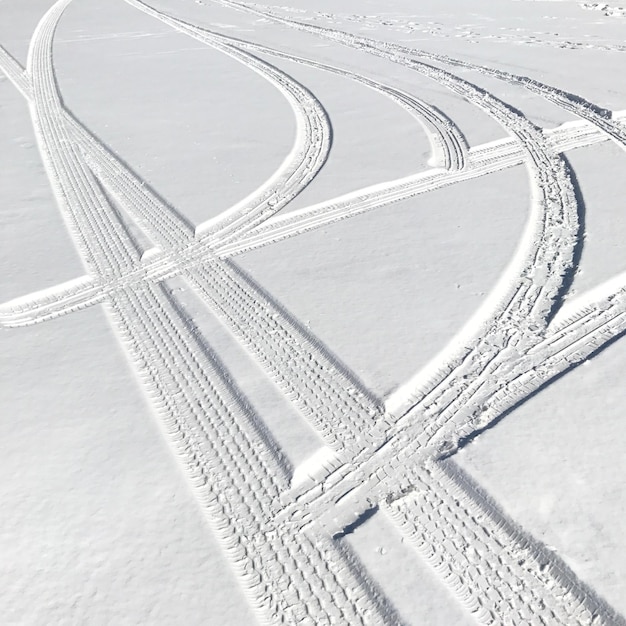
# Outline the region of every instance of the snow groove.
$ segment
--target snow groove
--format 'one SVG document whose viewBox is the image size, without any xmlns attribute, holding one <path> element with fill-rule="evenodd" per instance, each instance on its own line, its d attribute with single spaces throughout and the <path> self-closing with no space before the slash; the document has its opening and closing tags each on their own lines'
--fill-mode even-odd
<svg viewBox="0 0 626 626">
<path fill-rule="evenodd" d="M 195 229 L 63 107 L 55 80 L 51 46 L 57 24 L 70 0 L 59 0 L 42 18 L 31 41 L 27 73 L 0 47 L 0 68 L 30 102 L 37 139 L 63 214 L 91 275 L 0 306 L 0 324 L 7 326 L 28 325 L 103 301 L 141 381 L 215 531 L 261 620 L 279 624 L 400 624 L 400 619 L 341 538 L 343 531 L 376 505 L 387 513 L 481 623 L 626 624 L 573 574 L 558 556 L 522 531 L 449 457 L 468 440 L 557 374 L 577 365 L 626 330 L 626 278 L 619 276 L 579 303 L 554 314 L 580 238 L 576 198 L 562 150 L 611 138 L 625 147 L 626 130 L 621 119 L 575 96 L 525 78 L 498 71 L 498 78 L 526 86 L 584 119 L 545 133 L 517 111 L 474 84 L 417 58 L 455 64 L 455 60 L 333 30 L 302 24 L 232 0 L 216 0 L 219 4 L 247 11 L 384 58 L 424 74 L 485 111 L 509 133 L 509 138 L 470 150 L 456 127 L 440 111 L 407 93 L 346 70 L 207 31 L 157 11 L 138 0 L 125 2 L 238 60 L 280 89 L 294 109 L 298 129 L 294 148 L 274 175 L 245 199 L 215 219 Z M 328 351 L 323 344 L 233 262 L 225 257 L 442 186 L 521 163 L 528 168 L 533 196 L 529 223 L 513 260 L 487 302 L 444 352 L 383 407 Z M 318 174 L 330 151 L 331 131 L 325 112 L 313 94 L 249 50 L 339 74 L 385 94 L 425 123 L 444 167 L 357 191 L 286 216 L 275 215 Z M 336 454 L 333 460 L 294 485 L 294 472 L 268 430 L 170 292 L 159 281 L 181 273 Z M 142 260 L 116 209 L 108 203 L 101 182 L 161 250 Z M 466 64 L 484 73 L 497 71 Z"/>
<path fill-rule="evenodd" d="M 349 449 L 367 440 L 369 430 L 382 413 L 379 404 L 348 371 L 337 363 L 315 338 L 264 293 L 240 269 L 213 257 L 206 245 L 201 245 L 201 255 L 205 262 L 204 267 L 182 273 L 231 331 L 240 338 L 279 387 L 310 422 L 327 444 L 337 450 Z M 184 219 L 169 207 L 136 175 L 85 129 L 68 113 L 66 117 L 76 139 L 87 158 L 121 206 L 143 227 L 150 238 L 167 252 L 168 257 L 184 259 L 193 237 L 193 230 Z M 42 320 L 55 317 L 65 306 L 72 310 L 101 300 L 115 289 L 114 285 L 97 284 L 89 287 L 86 301 L 76 304 L 74 293 L 57 292 L 56 297 L 63 297 L 63 302 L 46 300 L 37 306 L 45 309 L 45 313 L 37 312 Z M 33 321 L 33 311 L 20 308 L 0 317 L 4 323 L 25 324 Z M 118 288 L 129 287 L 129 275 L 120 280 Z M 143 272 L 135 270 L 136 281 L 144 281 L 146 268 Z M 162 257 L 150 262 L 153 266 L 162 264 Z"/>
<path fill-rule="evenodd" d="M 422 125 L 430 141 L 433 154 L 432 157 L 438 167 L 455 170 L 465 168 L 468 148 L 465 138 L 459 129 L 447 116 L 432 105 L 406 92 L 371 79 L 361 74 L 331 65 L 288 53 L 272 48 L 240 39 L 215 33 L 192 25 L 161 12 L 160 15 L 172 24 L 178 24 L 181 30 L 188 32 L 203 33 L 213 38 L 218 38 L 228 44 L 239 49 L 250 50 L 257 53 L 279 58 L 298 64 L 335 74 L 362 84 L 375 91 L 391 99 L 407 111 Z"/>
<path fill-rule="evenodd" d="M 489 378 L 497 365 L 510 357 L 508 349 L 522 342 L 527 349 L 537 343 L 558 296 L 564 276 L 571 270 L 574 250 L 578 239 L 578 207 L 569 172 L 564 160 L 551 148 L 541 131 L 522 115 L 479 87 L 446 71 L 400 54 L 397 50 L 389 51 L 383 44 L 367 38 L 295 22 L 230 0 L 219 0 L 223 5 L 243 8 L 293 27 L 390 60 L 413 69 L 445 86 L 485 111 L 519 141 L 524 150 L 533 190 L 530 221 L 514 258 L 488 300 L 450 345 L 426 370 L 429 374 L 425 381 L 421 374 L 387 403 L 396 417 L 397 425 L 388 435 L 394 438 L 402 437 L 402 431 L 418 429 L 421 436 L 431 438 L 462 410 L 467 411 L 468 402 L 475 412 L 481 408 L 475 405 L 477 393 Z M 421 433 L 423 419 L 416 419 L 426 408 L 430 419 L 426 433 Z M 447 441 L 446 448 L 454 447 L 459 441 Z"/>
<path fill-rule="evenodd" d="M 149 237 L 163 249 L 160 255 L 142 263 L 140 272 L 136 270 L 120 278 L 120 286 L 112 278 L 84 291 L 74 293 L 60 289 L 57 295 L 51 294 L 42 299 L 37 293 L 21 299 L 19 304 L 12 301 L 0 305 L 0 325 L 4 327 L 17 327 L 46 321 L 49 317 L 46 307 L 50 305 L 55 311 L 54 316 L 70 313 L 101 300 L 93 294 L 102 289 L 102 298 L 124 285 L 138 284 L 149 278 L 154 281 L 177 275 L 204 262 L 211 242 L 202 240 L 182 245 L 183 238 L 191 236 L 192 227 L 187 225 L 188 235 L 183 235 L 178 229 L 185 229 L 185 220 L 169 206 L 135 174 L 84 128 L 79 129 L 71 125 L 79 123 L 68 114 L 68 128 L 79 144 L 87 161 L 102 182 L 121 203 L 137 207 L 134 211 L 127 209 L 142 226 Z M 448 172 L 436 169 L 386 183 L 358 190 L 349 194 L 284 215 L 278 215 L 229 244 L 215 244 L 215 254 L 221 258 L 228 258 L 323 226 L 377 208 L 449 185 L 494 172 L 523 163 L 524 153 L 516 141 L 510 138 L 474 147 L 469 152 L 469 167 L 459 172 Z M 543 132 L 554 149 L 559 152 L 587 146 L 607 140 L 606 135 L 587 122 L 569 122 L 555 129 Z M 145 217 L 151 214 L 162 217 L 169 222 L 171 214 L 176 214 L 178 226 L 158 227 Z M 624 127 L 626 115 L 622 111 L 613 113 L 613 117 Z"/>
<path fill-rule="evenodd" d="M 287 534 L 273 522 L 283 492 L 288 486 L 290 469 L 272 439 L 242 397 L 215 356 L 192 332 L 174 299 L 160 286 L 147 284 L 109 294 L 108 310 L 131 354 L 134 365 L 183 460 L 206 509 L 257 609 L 272 623 L 328 624 L 397 623 L 394 613 L 344 549 L 327 539 L 310 538 L 305 530 Z M 31 64 L 33 69 L 34 107 L 42 121 L 41 144 L 50 151 L 49 162 L 63 196 L 62 208 L 70 214 L 76 239 L 82 244 L 82 253 L 93 259 L 97 275 L 106 276 L 128 263 L 137 264 L 136 252 L 125 238 L 115 212 L 94 207 L 85 179 L 88 171 L 63 128 L 62 110 L 53 79 L 51 49 L 54 30 L 69 0 L 59 0 L 42 19 L 33 38 Z M 307 568 L 312 568 L 316 575 L 306 577 Z"/>
<path fill-rule="evenodd" d="M 568 111 L 589 122 L 608 136 L 621 148 L 626 150 L 626 128 L 613 118 L 610 111 L 590 102 L 582 97 L 546 84 L 535 79 L 472 63 L 453 58 L 446 55 L 429 53 L 424 51 L 401 47 L 402 53 L 410 53 L 417 58 L 425 58 L 452 66 L 476 71 L 483 74 L 513 85 L 520 86 L 540 96 L 564 110 Z"/>
<path fill-rule="evenodd" d="M 219 4 L 242 9 L 289 26 L 389 60 L 412 69 L 441 84 L 483 110 L 519 141 L 524 150 L 533 192 L 530 220 L 514 258 L 483 306 L 439 356 L 422 372 L 389 399 L 386 406 L 396 417 L 398 430 L 414 428 L 416 413 L 421 413 L 426 405 L 436 418 L 430 430 L 439 430 L 472 398 L 502 357 L 501 351 L 520 342 L 529 347 L 537 343 L 559 295 L 563 278 L 572 268 L 574 250 L 578 240 L 578 207 L 569 171 L 564 160 L 546 141 L 542 131 L 521 114 L 479 87 L 447 71 L 414 59 L 402 51 L 371 39 L 343 32 L 300 23 L 232 0 L 216 0 Z M 458 442 L 451 441 L 445 444 L 454 447 Z M 533 280 L 534 275 L 542 276 L 542 280 Z"/>
</svg>

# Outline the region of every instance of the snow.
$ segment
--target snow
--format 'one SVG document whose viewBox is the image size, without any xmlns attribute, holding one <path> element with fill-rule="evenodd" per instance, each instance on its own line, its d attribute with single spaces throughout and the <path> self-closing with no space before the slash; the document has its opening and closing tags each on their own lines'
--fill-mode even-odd
<svg viewBox="0 0 626 626">
<path fill-rule="evenodd" d="M 0 0 L 0 374 L 0 500 L 0 615 L 6 624 L 487 624 L 623 624 L 626 611 L 626 500 L 621 489 L 626 315 L 625 211 L 626 88 L 623 83 L 626 11 L 619 3 L 566 0 L 449 1 L 291 0 L 286 5 L 238 0 Z"/>
</svg>

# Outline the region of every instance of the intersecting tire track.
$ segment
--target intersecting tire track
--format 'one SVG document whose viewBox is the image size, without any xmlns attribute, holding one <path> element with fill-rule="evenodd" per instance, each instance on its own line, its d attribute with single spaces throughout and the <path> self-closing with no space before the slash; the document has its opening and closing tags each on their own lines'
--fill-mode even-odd
<svg viewBox="0 0 626 626">
<path fill-rule="evenodd" d="M 611 112 L 598 106 L 579 96 L 551 86 L 531 78 L 453 58 L 445 55 L 412 50 L 412 55 L 421 58 L 426 58 L 456 67 L 460 67 L 478 72 L 509 84 L 520 86 L 544 98 L 562 109 L 570 112 L 583 119 L 588 121 L 603 132 L 615 142 L 621 149 L 626 150 L 626 129 L 611 117 Z M 412 48 L 400 47 L 403 53 L 410 53 Z"/>
<path fill-rule="evenodd" d="M 132 360 L 169 432 L 173 445 L 177 447 L 197 489 L 204 490 L 203 503 L 258 610 L 271 623 L 342 624 L 363 623 L 365 616 L 373 623 L 397 623 L 392 610 L 360 570 L 360 563 L 345 549 L 328 540 L 308 537 L 305 531 L 284 534 L 273 522 L 281 494 L 288 487 L 288 472 L 280 451 L 245 403 L 215 356 L 191 333 L 173 299 L 159 286 L 146 285 L 132 290 L 120 290 L 109 298 L 109 312 L 129 350 Z M 63 213 L 71 213 L 77 238 L 84 246 L 83 252 L 102 273 L 136 261 L 136 253 L 119 227 L 116 213 L 104 210 L 91 217 L 90 195 L 70 195 L 65 188 L 73 181 L 72 173 L 86 171 L 78 151 L 67 141 L 62 148 L 53 142 L 63 122 L 60 105 L 51 111 L 43 107 L 39 137 L 42 147 L 50 146 L 50 168 L 57 175 Z M 55 102 L 51 47 L 55 27 L 70 0 L 60 0 L 48 11 L 37 26 L 31 45 L 35 107 L 39 102 Z M 112 254 L 102 254 L 103 237 L 111 247 Z M 303 574 L 312 566 L 318 575 L 309 578 Z M 78 207 L 70 204 L 77 197 L 83 201 Z"/>
<path fill-rule="evenodd" d="M 306 25 L 230 0 L 215 0 L 218 4 L 247 11 L 279 22 L 305 32 L 313 33 L 352 48 L 360 49 L 410 68 L 443 85 L 485 111 L 523 145 L 535 196 L 530 221 L 514 259 L 480 312 L 451 343 L 452 348 L 442 353 L 437 364 L 431 367 L 437 372 L 426 380 L 419 379 L 400 392 L 405 398 L 400 401 L 395 397 L 393 412 L 401 425 L 414 422 L 414 414 L 427 402 L 433 410 L 443 408 L 432 428 L 435 433 L 454 416 L 456 407 L 463 406 L 472 390 L 480 386 L 489 375 L 492 361 L 498 362 L 497 349 L 499 344 L 521 339 L 530 345 L 540 340 L 540 334 L 559 294 L 563 276 L 571 269 L 578 233 L 577 202 L 566 163 L 550 146 L 539 129 L 519 113 L 487 92 L 449 72 L 386 49 L 376 41 L 342 32 Z M 549 277 L 538 289 L 528 277 L 532 270 L 546 270 Z M 561 234 L 560 245 L 554 245 L 554 232 Z M 474 379 L 470 390 L 464 391 L 468 377 Z M 458 441 L 445 441 L 447 447 L 458 445 Z M 445 398 L 459 396 L 452 405 Z"/>
<path fill-rule="evenodd" d="M 438 373 L 429 380 L 419 382 L 406 400 L 394 411 L 398 419 L 397 432 L 410 431 L 416 426 L 412 409 L 422 411 L 424 404 L 428 404 L 435 419 L 429 423 L 429 438 L 434 437 L 476 393 L 489 377 L 494 367 L 505 358 L 499 352 L 513 342 L 524 341 L 529 347 L 540 341 L 540 331 L 545 328 L 546 319 L 559 293 L 562 277 L 571 267 L 578 231 L 577 202 L 566 163 L 550 146 L 539 129 L 521 115 L 496 98 L 472 84 L 444 70 L 377 48 L 367 39 L 295 22 L 227 0 L 216 0 L 222 5 L 245 9 L 307 32 L 311 32 L 353 48 L 362 49 L 415 70 L 447 87 L 486 112 L 519 140 L 526 153 L 526 160 L 536 192 L 530 223 L 518 252 L 489 303 L 465 333 L 462 350 L 443 354 Z M 537 269 L 545 269 L 549 277 L 539 288 L 526 276 Z M 454 447 L 459 442 L 447 441 L 447 448 Z M 555 231 L 560 235 L 559 245 L 555 245 Z"/>
<path fill-rule="evenodd" d="M 260 290 L 243 271 L 214 258 L 204 267 L 184 273 L 201 296 L 259 360 L 273 379 L 320 434 L 325 443 L 336 450 L 347 449 L 366 438 L 371 425 L 363 422 L 363 415 L 372 422 L 381 412 L 379 405 L 346 370 L 337 364 L 324 348 L 287 313 Z M 65 117 L 86 157 L 120 204 L 145 230 L 154 243 L 176 255 L 183 255 L 193 236 L 193 230 L 186 221 L 165 204 L 160 198 L 72 117 L 67 113 Z M 100 288 L 99 301 L 114 288 L 96 284 L 91 290 Z M 48 306 L 47 318 L 55 316 L 54 307 Z M 202 256 L 212 258 L 207 250 Z M 138 280 L 144 277 L 137 273 Z"/>
<path fill-rule="evenodd" d="M 216 252 L 223 257 L 235 256 L 333 223 L 356 215 L 447 186 L 500 171 L 524 163 L 524 151 L 515 139 L 509 138 L 474 147 L 469 151 L 466 168 L 458 171 L 429 170 L 411 176 L 366 188 L 290 213 L 276 216 L 232 243 L 216 246 Z M 562 152 L 606 140 L 601 131 L 586 123 L 569 124 L 563 129 L 559 128 L 545 132 L 546 138 L 554 152 Z"/>
<path fill-rule="evenodd" d="M 214 251 L 221 258 L 226 258 L 268 245 L 358 214 L 446 186 L 481 176 L 523 163 L 524 153 L 513 138 L 507 138 L 472 148 L 469 153 L 469 167 L 460 172 L 448 172 L 438 169 L 432 170 L 370 188 L 365 188 L 326 202 L 284 215 L 278 215 L 231 243 L 223 245 L 217 244 Z M 139 284 L 145 281 L 148 274 L 153 281 L 178 274 L 203 263 L 209 248 L 206 241 L 195 241 L 181 249 L 179 235 L 173 232 L 174 252 L 163 252 L 159 261 L 144 261 L 141 272 L 135 271 L 116 280 L 92 282 L 84 281 L 67 287 L 63 285 L 47 290 L 45 295 L 36 294 L 0 305 L 0 324 L 7 328 L 23 326 L 41 322 L 76 311 L 106 299 L 106 295 L 125 285 Z M 147 214 L 142 202 L 154 203 L 153 210 L 165 218 L 175 212 L 183 229 L 185 220 L 150 190 L 151 197 L 145 193 L 149 188 L 144 182 L 131 172 L 134 182 L 126 181 L 129 171 L 100 143 L 89 148 L 82 144 L 83 153 L 89 164 L 107 188 L 113 189 L 117 198 L 131 197 L 130 186 L 141 187 L 142 195 L 134 198 L 138 209 L 134 216 L 148 233 L 149 228 L 141 216 Z M 588 122 L 569 122 L 560 127 L 544 132 L 554 150 L 561 152 L 606 141 L 606 135 Z M 623 126 L 626 117 L 622 111 L 613 114 Z M 106 160 L 95 158 L 98 152 L 107 154 Z M 69 130 L 77 140 L 78 131 L 69 126 Z M 164 266 L 160 271 L 152 270 L 153 265 Z M 84 128 L 80 134 L 84 139 L 87 132 Z M 154 240 L 158 241 L 153 233 L 149 233 Z M 93 135 L 88 142 L 93 145 Z"/>
<path fill-rule="evenodd" d="M 332 358 L 325 349 L 286 312 L 258 288 L 242 270 L 213 257 L 208 250 L 204 266 L 183 274 L 231 331 L 237 335 L 257 358 L 272 378 L 319 433 L 325 443 L 336 450 L 349 450 L 367 438 L 371 423 L 382 413 L 378 402 L 363 390 L 363 386 Z M 98 159 L 96 167 L 100 172 L 106 171 L 106 183 L 118 200 L 133 217 L 139 217 L 148 234 L 158 244 L 182 249 L 189 243 L 190 233 L 186 226 L 160 202 L 158 198 L 109 153 L 92 147 L 88 153 L 93 160 Z M 305 186 L 308 180 L 296 181 L 296 186 Z"/>
<path fill-rule="evenodd" d="M 527 151 L 531 171 L 538 182 L 545 211 L 540 218 L 534 235 L 544 247 L 527 245 L 530 250 L 514 287 L 486 317 L 487 324 L 494 324 L 489 328 L 482 324 L 482 332 L 476 334 L 477 340 L 458 359 L 446 355 L 444 362 L 452 363 L 444 372 L 422 387 L 421 397 L 413 398 L 413 406 L 424 407 L 424 399 L 434 392 L 434 400 L 439 403 L 430 417 L 439 417 L 430 433 L 425 432 L 431 439 L 457 415 L 466 402 L 478 399 L 482 387 L 486 385 L 496 369 L 515 354 L 515 346 L 528 350 L 540 342 L 562 282 L 557 279 L 546 287 L 545 281 L 537 287 L 535 281 L 526 279 L 526 273 L 535 265 L 563 276 L 570 266 L 577 236 L 576 201 L 566 167 L 558 159 L 537 128 L 498 101 L 470 84 L 446 72 L 420 62 L 415 64 L 427 76 L 435 77 L 468 100 L 477 104 L 517 136 Z M 322 489 L 323 500 L 320 510 L 337 503 L 363 481 L 363 463 L 359 466 L 353 460 L 352 465 L 357 467 L 353 481 L 347 480 L 345 471 L 339 480 L 340 494 L 330 495 L 332 488 Z M 593 620 L 612 623 L 609 610 L 590 598 Z M 553 236 L 565 234 L 567 253 L 560 258 L 549 249 L 556 244 Z M 274 15 L 227 0 L 216 0 L 221 5 L 241 8 L 274 19 Z M 313 28 L 278 17 L 278 21 L 309 32 L 324 34 L 325 29 Z M 403 64 L 413 65 L 406 60 L 374 49 L 373 53 Z M 471 426 L 474 431 L 487 423 L 484 417 L 472 415 Z M 545 587 L 530 579 L 529 583 L 539 598 L 545 591 Z M 537 607 L 527 606 L 534 618 L 545 609 L 541 602 Z M 489 589 L 490 575 L 484 567 L 479 576 Z M 466 378 L 473 382 L 468 385 L 459 384 L 450 394 L 449 385 Z M 458 442 L 447 440 L 445 452 L 453 452 Z M 504 334 L 498 332 L 511 317 L 515 318 Z M 414 462 L 419 446 L 411 446 L 410 460 Z M 391 447 L 391 461 L 395 463 L 398 445 Z M 351 37 L 342 32 L 343 42 L 351 46 Z M 551 566 L 549 587 L 554 588 L 554 573 Z M 559 618 L 552 613 L 561 623 L 568 623 L 569 616 Z M 384 477 L 387 469 L 378 465 L 378 470 Z M 577 606 L 570 603 L 566 609 L 577 610 Z M 477 368 L 469 357 L 480 362 Z M 445 382 L 448 388 L 436 391 Z M 516 538 L 510 538 L 518 549 Z M 316 486 L 311 492 L 321 492 Z M 411 431 L 410 423 L 404 430 Z M 416 471 L 414 480 L 420 480 Z M 499 310 L 504 307 L 504 317 Z M 463 414 L 463 424 L 468 416 Z M 344 520 L 339 519 L 339 528 Z M 402 416 L 406 418 L 408 410 Z"/>
<path fill-rule="evenodd" d="M 0 46 L 0 71 L 3 71 L 7 77 L 17 88 L 27 101 L 32 99 L 32 91 L 29 77 L 22 67 L 20 65 L 4 47 Z"/>
<path fill-rule="evenodd" d="M 288 466 L 271 437 L 257 421 L 214 355 L 189 331 L 175 302 L 158 285 L 122 292 L 110 298 L 111 314 L 126 343 L 138 373 L 166 427 L 168 437 L 176 448 L 213 527 L 256 609 L 271 623 L 332 624 L 361 624 L 368 613 L 373 619 L 372 623 L 396 623 L 393 613 L 362 573 L 358 561 L 331 541 L 313 536 L 305 529 L 280 528 L 274 521 L 281 495 L 288 488 Z"/>
<path fill-rule="evenodd" d="M 166 421 L 182 416 L 190 417 L 192 427 L 177 424 L 171 434 L 180 443 L 181 451 L 199 490 L 206 489 L 206 507 L 211 510 L 214 524 L 233 559 L 237 563 L 257 607 L 265 606 L 264 615 L 272 620 L 308 619 L 310 623 L 334 623 L 338 618 L 345 623 L 358 623 L 371 614 L 374 623 L 394 623 L 397 619 L 364 576 L 361 566 L 342 548 L 325 536 L 308 537 L 307 528 L 284 530 L 279 521 L 280 496 L 287 487 L 288 474 L 278 450 L 241 401 L 220 364 L 190 334 L 174 301 L 159 287 L 149 286 L 135 290 L 120 290 L 111 297 L 111 309 L 135 359 L 135 363 L 155 397 L 155 403 Z M 52 112 L 42 109 L 41 144 L 50 150 L 50 161 L 66 205 L 73 198 L 89 200 L 80 205 L 87 219 L 77 210 L 72 215 L 72 222 L 87 255 L 102 274 L 124 274 L 124 265 L 136 266 L 137 253 L 113 209 L 101 214 L 95 206 L 100 200 L 96 184 L 92 198 L 80 185 L 77 192 L 72 185 L 86 171 L 74 149 L 64 162 L 59 161 L 67 140 L 60 103 Z M 581 313 L 572 323 L 584 330 L 583 339 L 591 335 L 602 337 L 623 322 L 623 314 L 607 305 L 598 315 L 596 310 Z M 529 299 L 545 318 L 545 302 L 553 299 L 553 285 L 528 297 L 523 292 L 512 310 L 520 314 Z M 248 496 L 241 479 L 250 475 L 261 476 L 261 493 L 269 495 L 269 504 Z M 238 534 L 231 526 L 233 518 L 245 519 L 253 536 L 268 539 L 267 545 Z M 533 348 L 563 352 L 556 336 L 544 347 L 538 333 L 532 331 Z M 540 165 L 550 160 L 539 142 L 528 150 Z M 319 598 L 310 605 L 320 611 L 314 615 L 303 613 L 302 595 Z M 41 61 L 42 72 L 32 71 L 35 92 L 45 83 L 45 61 Z M 43 27 L 34 39 L 50 43 L 52 34 Z M 115 251 L 111 259 L 102 248 L 103 241 L 116 243 Z M 584 597 L 603 620 L 608 610 Z M 215 477 L 227 499 L 209 490 Z M 481 374 L 503 366 L 494 355 L 490 370 L 481 365 Z M 559 577 L 552 560 L 548 568 L 551 583 Z M 303 573 L 311 557 L 315 574 L 307 578 Z M 48 14 L 63 10 L 70 0 L 61 0 Z M 581 355 L 576 340 L 571 346 L 574 359 Z M 550 265 L 567 265 L 556 257 L 545 261 Z M 452 533 L 460 531 L 454 519 L 448 519 Z M 225 451 L 215 456 L 213 446 L 225 446 Z M 260 457 L 248 456 L 253 448 L 263 451 Z M 220 270 L 237 269 L 221 261 Z M 528 340 L 528 335 L 524 332 L 512 341 Z M 537 140 L 536 128 L 525 139 Z M 206 473 L 213 463 L 217 469 L 215 475 Z M 235 282 L 238 289 L 245 283 L 239 276 Z M 339 597 L 338 608 L 327 599 Z M 424 480 L 424 474 L 414 475 L 414 481 Z M 540 592 L 531 581 L 531 593 Z M 259 568 L 265 573 L 262 579 L 257 576 Z M 519 537 L 510 540 L 517 548 Z M 62 138 L 49 138 L 55 131 Z M 457 477 L 451 487 L 460 487 Z M 35 110 L 40 95 L 35 93 Z M 197 354 L 204 354 L 201 366 Z M 445 492 L 436 494 L 445 501 Z M 483 571 L 481 580 L 490 580 Z M 481 567 L 490 569 L 492 561 Z M 241 466 L 250 460 L 252 467 Z M 223 421 L 225 412 L 232 417 Z M 475 488 L 466 498 L 476 495 Z M 502 523 L 496 515 L 496 527 Z M 220 434 L 219 428 L 231 429 Z M 453 80 L 450 85 L 462 86 Z"/>
<path fill-rule="evenodd" d="M 45 19 L 40 22 L 33 36 L 33 44 L 29 50 L 28 61 L 28 70 L 31 77 L 33 96 L 31 111 L 36 135 L 44 161 L 57 196 L 65 209 L 64 215 L 68 217 L 67 222 L 83 255 L 93 266 L 96 273 L 101 276 L 124 274 L 139 261 L 139 255 L 128 232 L 123 227 L 119 219 L 102 220 L 104 231 L 94 231 L 94 238 L 89 238 L 84 234 L 90 231 L 105 213 L 119 218 L 114 209 L 106 200 L 92 174 L 84 164 L 63 123 L 62 106 L 56 90 L 55 76 L 52 67 L 52 39 L 55 28 L 54 16 L 60 15 L 70 0 L 61 0 L 49 10 L 50 19 Z"/>
</svg>

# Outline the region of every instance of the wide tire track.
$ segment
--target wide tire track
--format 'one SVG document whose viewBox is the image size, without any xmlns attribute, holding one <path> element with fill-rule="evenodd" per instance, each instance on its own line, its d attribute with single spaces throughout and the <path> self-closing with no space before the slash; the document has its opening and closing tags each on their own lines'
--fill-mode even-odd
<svg viewBox="0 0 626 626">
<path fill-rule="evenodd" d="M 422 62 L 374 40 L 338 31 L 299 23 L 233 0 L 214 0 L 219 4 L 253 13 L 286 25 L 389 60 L 412 69 L 450 89 L 487 113 L 520 142 L 524 149 L 534 195 L 529 223 L 514 258 L 484 306 L 431 365 L 390 399 L 387 405 L 397 419 L 399 432 L 413 429 L 426 404 L 437 420 L 432 427 L 435 431 L 446 425 L 488 379 L 492 370 L 502 357 L 498 354 L 512 343 L 523 342 L 528 348 L 537 343 L 559 296 L 563 278 L 571 269 L 578 238 L 577 202 L 568 169 L 564 161 L 547 143 L 541 130 L 519 113 L 475 85 L 447 71 Z M 533 280 L 533 272 L 548 276 L 542 283 Z M 444 443 L 448 448 L 458 445 L 457 437 Z"/>
<path fill-rule="evenodd" d="M 383 510 L 438 573 L 449 588 L 473 615 L 478 623 L 486 626 L 497 624 L 561 624 L 565 626 L 597 624 L 616 625 L 626 623 L 590 589 L 581 583 L 566 564 L 551 551 L 531 537 L 504 515 L 478 485 L 452 461 L 428 464 L 413 492 L 383 506 Z"/>
</svg>

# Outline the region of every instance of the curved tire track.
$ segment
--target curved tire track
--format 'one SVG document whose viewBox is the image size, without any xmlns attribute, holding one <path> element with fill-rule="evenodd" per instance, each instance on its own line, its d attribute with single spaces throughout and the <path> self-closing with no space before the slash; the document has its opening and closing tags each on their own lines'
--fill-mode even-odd
<svg viewBox="0 0 626 626">
<path fill-rule="evenodd" d="M 375 624 L 398 623 L 391 610 L 345 549 L 341 549 L 323 538 L 312 538 L 304 531 L 286 533 L 273 522 L 282 491 L 288 486 L 288 467 L 274 442 L 244 401 L 216 357 L 192 333 L 174 300 L 159 286 L 146 286 L 132 290 L 120 290 L 109 298 L 109 312 L 128 349 L 137 372 L 149 392 L 172 443 L 176 447 L 214 527 L 259 613 L 272 623 L 364 623 L 365 616 Z M 135 259 L 134 250 L 123 240 L 112 212 L 95 210 L 86 200 L 77 207 L 71 202 L 90 198 L 81 185 L 67 189 L 85 170 L 78 152 L 63 132 L 60 100 L 55 97 L 51 51 L 54 30 L 69 0 L 59 0 L 42 19 L 31 42 L 35 108 L 41 121 L 40 140 L 49 151 L 50 169 L 58 176 L 57 186 L 64 192 L 62 207 L 71 214 L 85 251 L 93 251 L 98 270 L 104 275 Z M 317 576 L 306 576 L 307 569 L 311 567 Z M 111 246 L 108 251 L 101 250 L 105 241 Z"/>
<path fill-rule="evenodd" d="M 200 238 L 215 241 L 226 241 L 241 235 L 279 211 L 312 181 L 326 162 L 331 144 L 332 133 L 328 118 L 321 104 L 308 90 L 281 71 L 251 54 L 225 43 L 222 38 L 174 19 L 137 0 L 124 0 L 130 5 L 181 32 L 230 56 L 259 74 L 275 86 L 284 94 L 295 113 L 297 126 L 296 143 L 290 154 L 272 177 L 246 198 L 216 218 L 198 227 L 196 231 Z"/>
<path fill-rule="evenodd" d="M 189 28 L 208 33 L 235 47 L 278 58 L 340 76 L 359 83 L 391 99 L 408 112 L 423 126 L 431 144 L 434 159 L 439 167 L 454 170 L 463 169 L 466 165 L 468 146 L 466 140 L 460 130 L 447 116 L 432 105 L 404 91 L 371 79 L 361 74 L 332 65 L 324 63 L 237 38 L 221 35 L 189 25 L 175 17 L 167 16 L 173 21 Z"/>
</svg>

